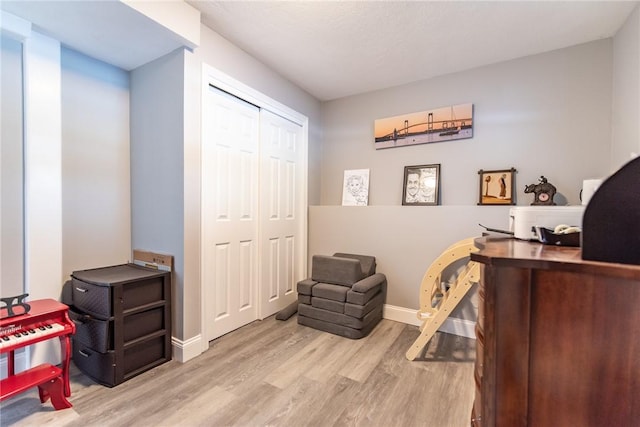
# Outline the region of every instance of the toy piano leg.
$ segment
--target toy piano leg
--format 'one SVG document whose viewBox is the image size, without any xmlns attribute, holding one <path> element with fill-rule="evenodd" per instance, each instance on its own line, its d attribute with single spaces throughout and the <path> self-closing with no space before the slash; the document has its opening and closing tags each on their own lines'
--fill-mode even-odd
<svg viewBox="0 0 640 427">
<path fill-rule="evenodd" d="M 60 336 L 60 340 L 62 357 L 62 373 L 61 377 L 63 382 L 64 390 L 64 395 L 68 398 L 71 394 L 69 375 L 71 353 L 71 349 L 70 336 L 65 334 L 64 336 Z"/>
<path fill-rule="evenodd" d="M 55 410 L 65 409 L 72 407 L 72 404 L 66 399 L 64 391 L 64 383 L 60 376 L 38 385 L 40 401 L 43 403 L 50 399 Z"/>
</svg>

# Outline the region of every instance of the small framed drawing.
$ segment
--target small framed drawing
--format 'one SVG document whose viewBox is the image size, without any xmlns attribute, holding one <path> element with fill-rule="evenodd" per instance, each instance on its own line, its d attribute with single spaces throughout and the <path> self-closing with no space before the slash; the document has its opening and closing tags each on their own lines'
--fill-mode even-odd
<svg viewBox="0 0 640 427">
<path fill-rule="evenodd" d="M 404 173 L 402 205 L 418 206 L 439 205 L 440 164 L 433 164 L 431 165 L 405 166 Z"/>
<path fill-rule="evenodd" d="M 516 169 L 512 169 L 485 171 L 481 169 L 478 171 L 479 177 L 479 200 L 478 205 L 515 205 L 515 187 L 514 182 Z"/>
<path fill-rule="evenodd" d="M 345 206 L 368 206 L 369 174 L 369 169 L 360 169 L 358 170 L 345 170 L 344 175 L 342 205 Z"/>
</svg>

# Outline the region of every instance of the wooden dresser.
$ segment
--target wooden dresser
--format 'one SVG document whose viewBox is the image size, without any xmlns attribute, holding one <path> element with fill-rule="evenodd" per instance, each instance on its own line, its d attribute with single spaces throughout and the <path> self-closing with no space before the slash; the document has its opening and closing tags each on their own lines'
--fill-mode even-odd
<svg viewBox="0 0 640 427">
<path fill-rule="evenodd" d="M 475 240 L 480 252 L 471 254 L 471 259 L 482 264 L 477 328 L 476 393 L 471 422 L 472 426 L 555 426 L 640 426 L 640 266 L 588 261 L 582 261 L 580 248 L 550 246 L 532 242 L 487 237 Z"/>
</svg>

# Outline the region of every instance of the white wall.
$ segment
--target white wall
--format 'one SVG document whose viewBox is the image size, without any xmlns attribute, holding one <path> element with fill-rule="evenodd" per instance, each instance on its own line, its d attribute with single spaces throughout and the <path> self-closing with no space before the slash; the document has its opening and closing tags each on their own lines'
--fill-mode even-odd
<svg viewBox="0 0 640 427">
<path fill-rule="evenodd" d="M 631 156 L 640 154 L 640 6 L 637 6 L 623 26 L 614 37 L 613 48 L 613 97 L 612 120 L 612 140 L 610 172 L 614 172 L 621 166 L 630 160 Z"/>
<path fill-rule="evenodd" d="M 130 258 L 129 126 L 129 73 L 60 46 L 59 42 L 34 32 L 24 40 L 25 58 L 24 123 L 26 288 L 32 298 L 59 297 L 62 284 L 74 270 L 127 262 Z M 22 145 L 22 120 L 19 116 L 7 115 L 13 126 L 3 126 L 3 132 L 15 130 L 11 138 L 19 137 Z M 11 100 L 11 109 L 22 109 L 21 100 L 11 96 L 8 86 L 3 93 L 3 102 Z M 23 87 L 19 84 L 9 88 L 20 92 Z M 21 245 L 14 245 L 13 250 L 21 253 Z M 22 162 L 20 157 L 12 166 Z"/>
<path fill-rule="evenodd" d="M 3 26 L 0 41 L 0 90 L 1 94 L 0 105 L 0 295 L 7 297 L 20 295 L 25 292 L 24 267 L 23 172 L 23 61 L 22 38 L 20 34 L 10 33 L 6 34 L 6 23 L 2 22 Z M 27 355 L 24 349 L 19 349 L 15 355 L 16 369 L 26 369 Z M 0 356 L 0 378 L 7 378 L 7 354 Z M 8 17 L 0 15 L 0 20 L 4 21 Z"/>
<path fill-rule="evenodd" d="M 24 97 L 24 252 L 25 290 L 32 299 L 59 298 L 62 285 L 72 270 L 125 262 L 129 259 L 130 249 L 128 150 L 128 75 L 124 72 L 61 47 L 60 42 L 30 30 L 24 37 L 24 87 L 20 83 L 3 88 L 3 103 L 9 102 L 11 111 L 22 110 L 22 100 L 9 96 L 10 90 L 22 92 Z M 55 342 L 45 342 L 34 347 L 30 355 L 32 363 L 59 358 L 59 345 Z M 12 125 L 3 128 L 3 137 L 18 138 L 21 152 L 23 123 L 20 115 L 6 114 Z M 3 296 L 15 295 L 19 290 L 2 287 Z M 11 247 L 14 256 L 21 255 L 22 247 L 16 244 Z M 3 273 L 9 269 L 3 256 Z M 12 160 L 21 165 L 22 158 Z M 18 223 L 11 227 L 19 232 Z M 10 134 L 4 132 L 12 129 L 16 132 Z M 3 63 L 3 75 L 7 64 Z M 19 261 L 17 268 L 23 270 Z"/>
<path fill-rule="evenodd" d="M 508 206 L 477 206 L 479 185 L 477 170 L 516 168 L 517 204 L 529 205 L 534 198 L 523 192 L 525 184 L 535 183 L 540 175 L 544 175 L 559 189 L 558 203 L 579 204 L 579 192 L 583 178 L 606 175 L 609 165 L 611 109 L 612 42 L 608 39 L 427 80 L 394 88 L 323 103 L 322 206 L 311 206 L 309 254 L 354 251 L 374 255 L 378 258 L 379 270 L 387 275 L 389 282 L 388 305 L 418 309 L 420 281 L 429 264 L 445 249 L 457 240 L 481 235 L 478 223 L 497 228 L 508 227 Z M 467 102 L 474 103 L 474 135 L 472 139 L 379 150 L 373 148 L 373 124 L 375 119 Z M 441 164 L 441 206 L 431 207 L 400 206 L 404 165 Z M 369 207 L 340 207 L 343 175 L 344 169 L 371 169 Z M 476 319 L 471 301 L 467 300 L 456 316 L 467 319 Z"/>
<path fill-rule="evenodd" d="M 25 292 L 29 293 L 29 299 L 57 298 L 61 284 L 62 234 L 61 213 L 61 109 L 60 43 L 55 40 L 36 32 L 32 32 L 23 40 L 23 97 L 24 109 L 23 113 L 24 199 L 24 252 Z M 53 361 L 59 360 L 60 346 L 51 340 L 28 348 L 27 354 L 32 365 L 46 360 Z"/>
<path fill-rule="evenodd" d="M 25 275 L 25 291 L 34 299 L 57 297 L 61 286 L 62 270 L 61 145 L 61 93 L 60 42 L 34 31 L 24 42 L 24 93 L 24 179 Z"/>
<path fill-rule="evenodd" d="M 22 151 L 23 147 L 22 116 L 22 43 L 2 34 L 1 42 L 0 77 L 1 102 L 0 119 L 0 259 L 0 286 L 2 297 L 8 297 L 22 294 L 24 290 L 23 262 L 23 231 L 23 161 Z"/>
<path fill-rule="evenodd" d="M 62 224 L 63 229 L 62 260 L 63 278 L 68 278 L 72 271 L 125 263 L 131 259 L 130 193 L 129 158 L 129 73 L 64 47 L 61 52 L 62 98 Z"/>
</svg>

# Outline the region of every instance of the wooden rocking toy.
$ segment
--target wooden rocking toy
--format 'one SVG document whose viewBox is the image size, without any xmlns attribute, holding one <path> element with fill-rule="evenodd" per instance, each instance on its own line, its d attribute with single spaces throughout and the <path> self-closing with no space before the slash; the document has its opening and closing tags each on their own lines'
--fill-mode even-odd
<svg viewBox="0 0 640 427">
<path fill-rule="evenodd" d="M 420 328 L 421 334 L 407 352 L 406 356 L 408 360 L 413 361 L 426 345 L 438 329 L 471 288 L 473 284 L 479 282 L 480 268 L 478 263 L 469 261 L 459 274 L 453 283 L 442 283 L 442 274 L 445 269 L 455 262 L 469 256 L 478 250 L 474 245 L 474 238 L 468 238 L 454 244 L 445 250 L 429 267 L 423 277 L 420 288 L 420 308 L 417 313 L 417 318 L 423 322 Z"/>
</svg>

